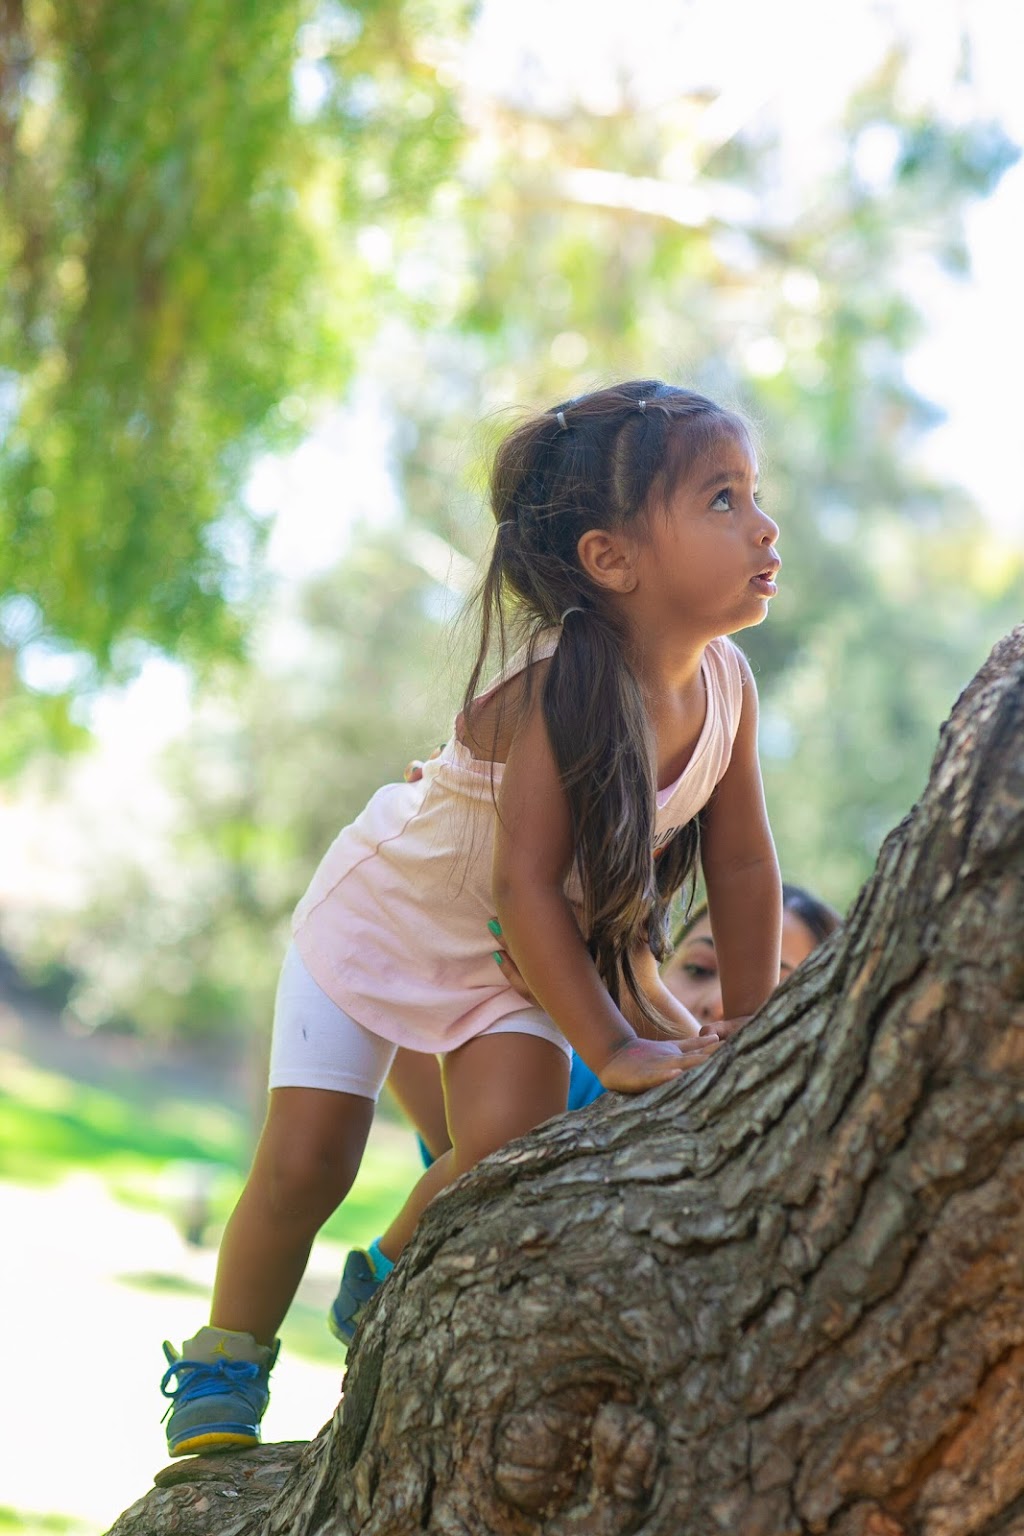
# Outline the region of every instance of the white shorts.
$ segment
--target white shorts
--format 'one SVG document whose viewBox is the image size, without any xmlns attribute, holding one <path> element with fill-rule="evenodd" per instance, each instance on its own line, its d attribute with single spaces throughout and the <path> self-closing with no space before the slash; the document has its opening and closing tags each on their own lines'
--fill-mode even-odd
<svg viewBox="0 0 1024 1536">
<path fill-rule="evenodd" d="M 391 1066 L 398 1046 L 360 1025 L 329 999 L 307 971 L 294 945 L 288 946 L 277 990 L 270 1057 L 269 1088 L 306 1087 L 349 1093 L 376 1101 Z M 549 1040 L 569 1056 L 571 1052 L 567 1041 L 547 1014 L 531 1006 L 501 1019 L 481 1033 L 490 1035 L 502 1033 L 526 1034 Z"/>
</svg>

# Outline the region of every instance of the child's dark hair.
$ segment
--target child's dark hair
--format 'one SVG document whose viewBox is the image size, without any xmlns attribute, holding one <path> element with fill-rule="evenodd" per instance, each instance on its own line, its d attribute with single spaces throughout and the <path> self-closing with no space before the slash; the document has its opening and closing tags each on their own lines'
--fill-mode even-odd
<svg viewBox="0 0 1024 1536">
<path fill-rule="evenodd" d="M 816 943 L 820 943 L 842 926 L 843 920 L 838 912 L 828 904 L 803 887 L 784 882 L 783 887 L 783 908 L 797 917 L 814 937 Z"/>
<path fill-rule="evenodd" d="M 619 975 L 644 1015 L 656 1018 L 637 985 L 630 957 L 632 947 L 647 939 L 659 960 L 667 949 L 667 903 L 694 870 L 698 830 L 693 822 L 659 855 L 657 877 L 652 853 L 656 808 L 655 762 L 652 738 L 640 685 L 626 658 L 626 635 L 602 589 L 588 577 L 577 555 L 578 540 L 589 530 L 642 527 L 722 436 L 748 438 L 748 428 L 740 418 L 701 395 L 651 379 L 599 389 L 530 419 L 507 435 L 496 455 L 491 480 L 491 502 L 497 525 L 494 549 L 481 591 L 482 636 L 463 705 L 469 711 L 495 639 L 504 664 L 509 625 L 532 654 L 541 631 L 562 624 L 562 634 L 544 683 L 541 707 L 570 808 L 576 867 L 583 889 L 583 934 L 611 996 L 619 1001 Z"/>
<path fill-rule="evenodd" d="M 782 887 L 783 897 L 783 911 L 793 913 L 808 930 L 818 945 L 843 925 L 843 919 L 835 909 L 802 886 L 784 882 Z M 697 924 L 708 915 L 708 905 L 705 900 L 685 914 L 673 939 L 673 948 L 677 948 Z"/>
</svg>

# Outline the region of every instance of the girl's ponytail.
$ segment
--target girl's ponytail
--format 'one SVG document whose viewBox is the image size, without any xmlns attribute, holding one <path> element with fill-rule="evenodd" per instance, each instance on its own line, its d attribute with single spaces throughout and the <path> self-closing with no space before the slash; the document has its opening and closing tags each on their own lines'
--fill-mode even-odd
<svg viewBox="0 0 1024 1536">
<path fill-rule="evenodd" d="M 582 928 L 603 980 L 618 1003 L 620 967 L 629 991 L 636 993 L 628 951 L 645 930 L 657 896 L 652 855 L 655 807 L 653 747 L 641 690 L 624 658 L 625 638 L 608 613 L 590 609 L 568 617 L 545 679 L 543 709 L 553 752 L 560 771 L 571 814 L 576 873 L 582 888 Z"/>
</svg>

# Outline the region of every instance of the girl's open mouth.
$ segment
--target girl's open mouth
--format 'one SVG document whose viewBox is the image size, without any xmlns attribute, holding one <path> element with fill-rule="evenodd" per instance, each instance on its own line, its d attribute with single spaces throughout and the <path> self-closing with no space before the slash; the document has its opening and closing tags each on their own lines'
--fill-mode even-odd
<svg viewBox="0 0 1024 1536">
<path fill-rule="evenodd" d="M 776 595 L 778 588 L 775 578 L 779 569 L 779 565 L 772 565 L 753 577 L 750 584 L 754 586 L 761 595 L 769 597 Z"/>
</svg>

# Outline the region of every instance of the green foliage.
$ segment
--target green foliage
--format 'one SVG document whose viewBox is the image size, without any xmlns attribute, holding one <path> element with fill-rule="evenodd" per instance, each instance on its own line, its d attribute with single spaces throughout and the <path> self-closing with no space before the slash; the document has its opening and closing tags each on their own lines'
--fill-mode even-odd
<svg viewBox="0 0 1024 1536">
<path fill-rule="evenodd" d="M 456 136 L 448 95 L 419 45 L 439 13 L 431 6 L 368 2 L 344 11 L 303 0 L 186 0 L 175 6 L 133 8 L 110 0 L 72 8 L 35 1 L 18 33 L 16 8 L 7 15 L 12 130 L 0 142 L 0 281 L 11 299 L 0 332 L 0 373 L 8 430 L 0 464 L 0 588 L 32 598 L 41 630 L 89 652 L 102 668 L 134 665 L 139 639 L 195 659 L 237 650 L 245 621 L 238 607 L 262 537 L 239 500 L 253 452 L 296 440 L 320 399 L 338 396 L 350 375 L 357 349 L 373 331 L 378 286 L 356 243 L 359 221 L 369 199 L 374 217 L 398 220 L 413 211 L 448 164 Z M 304 47 L 323 74 L 331 110 L 303 115 L 294 108 L 296 53 Z M 332 15 L 342 35 L 331 43 Z"/>
<path fill-rule="evenodd" d="M 12 778 L 39 753 L 55 750 L 67 754 L 86 745 L 89 733 L 71 716 L 69 698 L 65 695 L 35 695 L 18 688 L 14 668 L 14 653 L 0 646 L 0 699 L 8 698 L 3 710 L 3 729 L 0 735 L 0 782 Z"/>
</svg>

